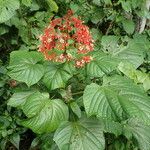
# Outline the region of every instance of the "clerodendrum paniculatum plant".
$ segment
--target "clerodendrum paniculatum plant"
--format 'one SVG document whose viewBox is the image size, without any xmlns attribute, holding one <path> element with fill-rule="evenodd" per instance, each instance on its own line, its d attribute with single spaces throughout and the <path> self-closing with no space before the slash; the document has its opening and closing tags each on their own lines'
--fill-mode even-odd
<svg viewBox="0 0 150 150">
<path fill-rule="evenodd" d="M 14 93 L 7 104 L 22 110 L 26 117 L 19 120 L 19 124 L 31 129 L 34 133 L 41 134 L 50 133 L 54 134 L 53 139 L 60 150 L 90 150 L 117 149 L 115 150 L 125 149 L 129 150 L 139 148 L 142 150 L 150 150 L 150 99 L 146 92 L 149 88 L 149 76 L 141 72 L 135 71 L 142 63 L 144 59 L 144 55 L 138 47 L 140 37 L 121 39 L 116 36 L 102 37 L 102 50 L 94 48 L 94 42 L 91 36 L 89 28 L 83 23 L 80 18 L 74 15 L 72 11 L 68 11 L 66 15 L 61 18 L 57 18 L 53 19 L 40 37 L 39 52 L 35 51 L 24 51 L 26 50 L 13 51 L 10 55 L 10 61 L 8 69 L 8 75 L 17 82 L 19 89 L 14 90 Z M 115 45 L 110 44 L 113 39 Z M 114 46 L 114 50 L 109 50 Z M 146 77 L 141 80 L 141 76 Z M 124 45 L 125 41 L 128 44 Z"/>
</svg>

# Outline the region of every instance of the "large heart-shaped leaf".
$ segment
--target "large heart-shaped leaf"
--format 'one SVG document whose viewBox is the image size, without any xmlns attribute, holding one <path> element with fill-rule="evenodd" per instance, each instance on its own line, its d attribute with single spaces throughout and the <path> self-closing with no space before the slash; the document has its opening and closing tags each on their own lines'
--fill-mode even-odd
<svg viewBox="0 0 150 150">
<path fill-rule="evenodd" d="M 103 150 L 105 146 L 105 142 L 101 126 L 98 120 L 92 119 L 82 118 L 82 119 L 76 122 L 67 122 L 63 124 L 59 127 L 55 133 L 54 138 L 54 140 L 58 146 L 60 150 L 93 150 Z"/>
<path fill-rule="evenodd" d="M 103 117 L 109 119 L 117 120 L 117 117 L 122 118 L 122 115 L 123 111 L 121 107 L 119 102 L 118 101 L 117 97 L 114 92 L 110 91 L 108 91 L 109 89 L 100 86 L 94 83 L 88 85 L 85 90 L 84 92 L 83 99 L 84 104 L 86 112 L 89 116 L 94 115 L 96 115 L 98 117 Z M 110 94 L 109 98 L 108 95 L 108 94 Z"/>
<path fill-rule="evenodd" d="M 10 63 L 8 68 L 9 70 L 8 75 L 12 78 L 18 81 L 24 82 L 29 86 L 30 86 L 36 83 L 41 79 L 44 74 L 44 68 L 42 64 L 38 64 L 43 58 L 41 54 L 37 52 L 18 51 L 17 51 L 13 51 L 10 55 Z"/>
<path fill-rule="evenodd" d="M 68 120 L 68 108 L 65 103 L 62 102 L 64 101 L 57 99 L 51 100 L 50 101 L 49 96 L 47 93 L 43 93 L 37 92 L 33 94 L 28 98 L 27 98 L 26 102 L 22 107 L 22 109 L 25 114 L 28 118 L 28 119 L 23 121 L 22 124 L 26 127 L 31 129 L 35 132 L 40 134 L 43 133 L 54 131 L 59 125 L 61 123 L 64 121 Z"/>
<path fill-rule="evenodd" d="M 66 83 L 72 76 L 71 72 L 70 71 L 72 70 L 68 70 L 68 65 L 66 69 L 66 64 L 64 69 L 64 65 L 56 65 L 51 63 L 47 63 L 45 64 L 46 68 L 46 72 L 43 79 L 44 84 L 50 89 L 52 90 L 58 88 L 64 88 Z"/>
<path fill-rule="evenodd" d="M 20 4 L 19 0 L 0 0 L 0 23 L 2 23 L 8 20 L 15 14 L 15 10 L 19 9 L 20 5 Z"/>
<path fill-rule="evenodd" d="M 133 81 L 124 77 L 115 75 L 117 76 L 103 78 L 104 79 L 103 84 L 102 86 L 96 85 L 98 84 L 92 83 L 93 84 L 87 86 L 84 92 L 83 99 L 86 112 L 89 116 L 94 115 L 101 117 L 108 118 L 106 119 L 120 120 L 124 119 L 124 115 L 129 118 L 131 117 L 135 117 L 135 116 L 146 123 L 150 124 L 150 100 L 148 96 L 145 93 L 144 89 L 137 85 L 133 83 Z"/>
</svg>

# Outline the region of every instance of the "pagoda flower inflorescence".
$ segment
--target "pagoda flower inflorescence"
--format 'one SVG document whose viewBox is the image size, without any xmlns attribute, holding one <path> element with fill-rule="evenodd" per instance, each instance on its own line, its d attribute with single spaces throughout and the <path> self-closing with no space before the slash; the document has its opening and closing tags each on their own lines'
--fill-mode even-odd
<svg viewBox="0 0 150 150">
<path fill-rule="evenodd" d="M 90 62 L 92 60 L 92 56 L 89 55 L 89 52 L 93 51 L 94 47 L 94 42 L 91 36 L 89 29 L 86 25 L 84 25 L 82 20 L 79 19 L 79 17 L 75 17 L 72 11 L 70 9 L 65 16 L 61 18 L 57 18 L 51 21 L 48 27 L 44 30 L 44 34 L 40 36 L 40 39 L 41 43 L 39 47 L 39 51 L 44 55 L 46 60 L 57 62 L 75 61 L 75 66 L 79 68 L 84 66 L 85 64 Z"/>
</svg>

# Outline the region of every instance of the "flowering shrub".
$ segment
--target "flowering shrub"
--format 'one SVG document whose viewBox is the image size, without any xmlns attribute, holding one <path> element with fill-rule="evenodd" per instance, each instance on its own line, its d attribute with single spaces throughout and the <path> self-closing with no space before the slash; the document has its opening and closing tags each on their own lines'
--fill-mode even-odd
<svg viewBox="0 0 150 150">
<path fill-rule="evenodd" d="M 51 21 L 48 27 L 44 30 L 44 34 L 40 36 L 41 45 L 39 47 L 39 51 L 42 52 L 45 57 L 45 59 L 52 61 L 57 62 L 74 61 L 76 67 L 82 67 L 87 63 L 88 63 L 92 60 L 92 56 L 89 55 L 89 52 L 93 51 L 94 46 L 92 37 L 91 36 L 89 29 L 86 25 L 83 24 L 83 21 L 78 18 L 74 16 L 72 10 L 69 10 L 65 16 L 61 18 L 57 18 Z"/>
<path fill-rule="evenodd" d="M 4 150 L 9 149 L 14 149 L 12 145 L 18 149 L 63 150 L 145 150 L 149 150 L 150 146 L 150 61 L 150 33 L 145 19 L 149 17 L 147 7 L 148 3 L 141 0 L 121 0 L 117 1 L 111 0 L 93 0 L 89 1 L 83 0 L 70 1 L 66 0 L 57 0 L 57 5 L 54 0 L 39 1 L 23 0 L 2 0 L 0 15 L 0 22 L 4 23 L 0 27 L 0 42 L 2 61 L 0 61 L 0 94 L 1 98 L 0 109 L 0 149 Z M 142 14 L 142 21 L 138 20 L 139 27 L 134 25 Z M 55 17 L 64 14 L 69 8 L 74 11 L 69 10 L 62 18 Z M 48 18 L 54 18 L 47 27 Z M 40 34 L 40 46 L 37 39 Z M 84 22 L 80 19 L 81 15 Z"/>
</svg>

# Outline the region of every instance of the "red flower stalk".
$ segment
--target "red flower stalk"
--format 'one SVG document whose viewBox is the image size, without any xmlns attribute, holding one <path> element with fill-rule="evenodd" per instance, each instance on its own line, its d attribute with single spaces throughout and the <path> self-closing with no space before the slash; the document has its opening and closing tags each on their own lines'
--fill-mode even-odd
<svg viewBox="0 0 150 150">
<path fill-rule="evenodd" d="M 73 15 L 73 13 L 70 9 L 65 16 L 61 18 L 57 18 L 51 21 L 48 27 L 44 30 L 44 34 L 40 36 L 40 39 L 41 43 L 39 47 L 39 51 L 42 52 L 45 57 L 46 60 L 50 60 L 56 62 L 74 61 L 76 67 L 82 67 L 87 63 L 89 63 L 92 59 L 92 58 L 88 53 L 92 51 L 93 51 L 94 46 L 94 42 L 89 31 L 89 29 L 85 24 L 84 26 L 83 21 Z"/>
</svg>

